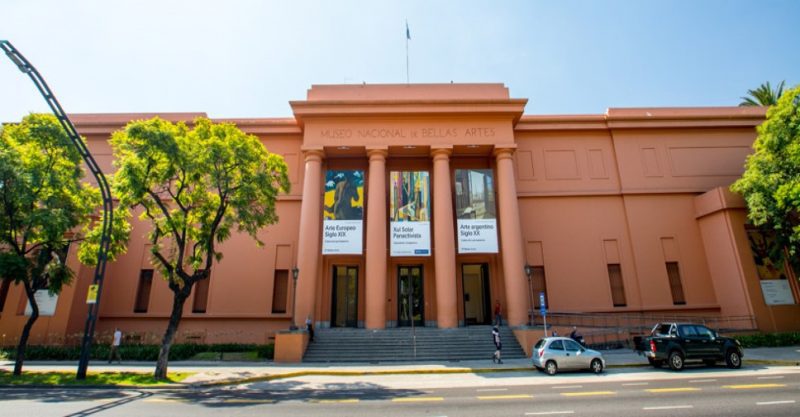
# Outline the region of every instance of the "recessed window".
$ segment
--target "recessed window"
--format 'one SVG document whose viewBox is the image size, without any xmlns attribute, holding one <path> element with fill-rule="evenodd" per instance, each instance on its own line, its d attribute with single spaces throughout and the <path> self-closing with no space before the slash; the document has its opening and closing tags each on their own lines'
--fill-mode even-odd
<svg viewBox="0 0 800 417">
<path fill-rule="evenodd" d="M 274 279 L 272 299 L 272 313 L 287 313 L 288 286 L 288 270 L 281 270 L 279 269 L 274 271 Z"/>
<path fill-rule="evenodd" d="M 211 277 L 210 274 L 206 278 L 199 281 L 195 284 L 194 293 L 195 291 L 192 313 L 206 313 L 209 291 L 209 286 Z"/>
<path fill-rule="evenodd" d="M 680 273 L 679 267 L 677 262 L 666 262 L 666 266 L 673 302 L 674 305 L 682 305 L 686 304 Z"/>
<path fill-rule="evenodd" d="M 134 309 L 134 313 L 145 313 L 148 311 L 150 294 L 152 285 L 153 275 L 153 269 L 142 269 L 140 274 Z"/>
<path fill-rule="evenodd" d="M 613 307 L 624 307 L 627 305 L 626 301 L 624 285 L 622 277 L 621 268 L 619 264 L 607 264 L 612 297 Z"/>
</svg>

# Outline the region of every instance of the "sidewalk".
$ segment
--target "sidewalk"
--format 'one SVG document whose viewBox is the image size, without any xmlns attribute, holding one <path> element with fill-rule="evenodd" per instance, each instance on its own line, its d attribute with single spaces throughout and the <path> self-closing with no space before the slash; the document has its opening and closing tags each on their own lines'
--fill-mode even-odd
<svg viewBox="0 0 800 417">
<path fill-rule="evenodd" d="M 508 360 L 501 364 L 493 364 L 488 357 L 486 360 L 466 361 L 413 363 L 406 362 L 382 363 L 319 363 L 277 364 L 273 362 L 172 361 L 169 366 L 170 371 L 195 372 L 178 385 L 208 386 L 271 380 L 311 375 L 340 376 L 475 373 L 531 371 L 530 359 L 518 359 Z M 800 366 L 800 346 L 775 348 L 754 348 L 745 350 L 744 365 L 753 364 L 787 366 Z M 647 360 L 629 349 L 601 351 L 609 368 L 648 366 Z M 132 372 L 151 373 L 155 367 L 154 362 L 124 362 L 120 365 L 108 363 L 104 361 L 92 361 L 89 367 L 90 372 Z M 26 361 L 24 369 L 28 371 L 58 371 L 73 372 L 76 368 L 76 362 L 40 361 Z M 13 369 L 13 362 L 0 360 L 0 369 L 9 371 Z"/>
</svg>

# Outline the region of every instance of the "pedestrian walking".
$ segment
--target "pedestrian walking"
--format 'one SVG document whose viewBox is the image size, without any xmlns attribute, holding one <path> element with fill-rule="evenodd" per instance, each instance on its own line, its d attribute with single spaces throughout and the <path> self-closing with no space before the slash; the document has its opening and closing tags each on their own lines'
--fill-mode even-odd
<svg viewBox="0 0 800 417">
<path fill-rule="evenodd" d="M 307 316 L 305 323 L 306 325 L 306 330 L 308 331 L 309 335 L 309 342 L 313 342 L 314 340 L 314 332 L 312 320 L 310 316 Z"/>
<path fill-rule="evenodd" d="M 493 362 L 495 363 L 502 364 L 501 355 L 501 351 L 502 345 L 499 330 L 497 326 L 494 326 L 492 330 L 492 336 L 496 349 L 493 355 Z"/>
<path fill-rule="evenodd" d="M 109 365 L 116 357 L 117 362 L 121 364 L 121 356 L 119 350 L 121 343 L 122 337 L 122 333 L 119 328 L 115 328 L 111 345 L 110 353 L 108 361 Z"/>
<path fill-rule="evenodd" d="M 502 326 L 502 325 L 501 305 L 499 300 L 496 300 L 495 306 L 494 309 L 495 322 L 495 326 Z"/>
</svg>

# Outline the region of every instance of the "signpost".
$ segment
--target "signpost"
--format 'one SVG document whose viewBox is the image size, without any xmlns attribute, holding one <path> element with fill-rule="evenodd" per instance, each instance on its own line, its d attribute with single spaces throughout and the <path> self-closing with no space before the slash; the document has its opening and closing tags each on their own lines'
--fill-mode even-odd
<svg viewBox="0 0 800 417">
<path fill-rule="evenodd" d="M 543 319 L 544 332 L 544 336 L 547 337 L 546 311 L 545 294 L 544 292 L 540 292 L 539 294 L 540 308 L 540 314 L 542 315 Z"/>
</svg>

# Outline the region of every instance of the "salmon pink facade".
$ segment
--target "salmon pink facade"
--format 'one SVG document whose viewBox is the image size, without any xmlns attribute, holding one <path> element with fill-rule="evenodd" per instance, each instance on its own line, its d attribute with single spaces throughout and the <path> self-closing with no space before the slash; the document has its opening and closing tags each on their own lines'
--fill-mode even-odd
<svg viewBox="0 0 800 417">
<path fill-rule="evenodd" d="M 225 257 L 215 265 L 209 280 L 196 288 L 185 309 L 177 341 L 267 343 L 294 322 L 302 328 L 308 318 L 318 327 L 360 327 L 371 329 L 413 325 L 446 328 L 492 323 L 497 302 L 506 323 L 520 329 L 539 322 L 539 294 L 544 292 L 549 312 L 632 315 L 665 314 L 743 319 L 753 328 L 768 331 L 800 330 L 800 289 L 793 271 L 765 260 L 761 248 L 767 238 L 748 226 L 743 200 L 727 189 L 741 174 L 765 110 L 745 107 L 609 109 L 605 114 L 568 116 L 524 115 L 526 99 L 513 99 L 503 84 L 314 85 L 303 100 L 291 102 L 294 118 L 224 119 L 260 138 L 269 151 L 285 157 L 293 189 L 278 202 L 279 223 L 260 232 L 263 248 L 244 235 L 234 235 L 220 247 Z M 135 219 L 127 253 L 109 266 L 102 295 L 98 332 L 105 335 L 117 327 L 142 342 L 157 342 L 167 323 L 172 294 L 148 257 L 147 225 Z M 86 296 L 93 269 L 80 266 L 71 250 L 68 261 L 79 278 L 55 300 L 53 316 L 40 317 L 32 333 L 32 343 L 77 342 L 86 317 Z M 131 120 L 149 118 L 156 114 L 84 114 L 71 117 L 105 172 L 113 172 L 110 135 Z M 1 294 L 0 331 L 5 345 L 15 343 L 24 323 L 26 302 L 21 288 L 11 285 Z M 157 116 L 189 122 L 202 114 L 174 113 Z"/>
</svg>

